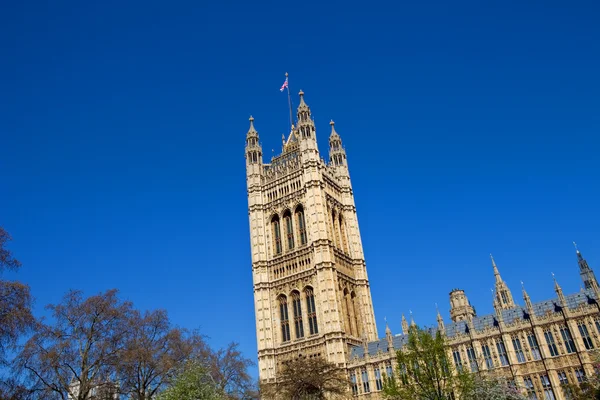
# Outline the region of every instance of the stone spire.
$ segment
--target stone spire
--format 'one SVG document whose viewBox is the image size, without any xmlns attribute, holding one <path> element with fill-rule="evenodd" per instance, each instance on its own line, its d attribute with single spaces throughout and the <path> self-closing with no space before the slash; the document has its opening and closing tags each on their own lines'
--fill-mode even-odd
<svg viewBox="0 0 600 400">
<path fill-rule="evenodd" d="M 578 263 L 582 280 L 584 285 L 584 289 L 594 289 L 594 287 L 598 285 L 595 275 L 593 271 L 589 266 L 587 262 L 583 257 L 581 253 L 578 249 L 577 245 L 574 241 L 573 243 L 575 247 Z"/>
<path fill-rule="evenodd" d="M 335 124 L 332 119 L 330 122 L 331 129 L 331 133 L 329 139 L 329 146 L 330 144 L 329 153 L 329 164 L 335 167 L 347 167 L 346 156 L 345 150 L 342 146 L 342 142 L 340 137 L 335 128 Z"/>
<path fill-rule="evenodd" d="M 297 109 L 297 123 L 296 132 L 298 133 L 298 137 L 300 141 L 300 147 L 303 152 L 308 151 L 316 161 L 319 159 L 316 138 L 316 131 L 314 122 L 311 116 L 311 112 L 309 107 L 304 100 L 304 93 L 301 89 L 299 93 L 300 99 L 300 103 Z"/>
<path fill-rule="evenodd" d="M 402 314 L 402 333 L 406 335 L 409 333 L 409 328 L 408 323 L 406 319 L 404 314 Z"/>
<path fill-rule="evenodd" d="M 438 325 L 438 329 L 443 333 L 445 332 L 445 327 L 444 322 L 439 310 L 437 303 L 436 303 L 437 321 Z"/>
<path fill-rule="evenodd" d="M 246 153 L 247 165 L 249 166 L 253 164 L 262 164 L 262 148 L 259 142 L 259 137 L 257 132 L 254 126 L 254 119 L 251 115 L 249 119 L 250 123 L 250 126 L 246 136 Z"/>
<path fill-rule="evenodd" d="M 412 327 L 416 327 L 416 324 L 414 320 L 412 311 L 408 311 L 410 312 L 410 326 Z"/>
<path fill-rule="evenodd" d="M 561 287 L 559 285 L 553 272 L 552 275 L 554 282 L 554 289 L 558 297 L 559 303 L 559 304 L 562 308 L 566 307 L 566 300 Z"/>
<path fill-rule="evenodd" d="M 510 309 L 516 307 L 510 290 L 507 285 L 502 279 L 495 261 L 491 253 L 490 255 L 492 264 L 495 278 L 495 288 L 496 298 L 494 304 L 497 302 L 500 309 Z"/>
<path fill-rule="evenodd" d="M 523 297 L 528 313 L 530 313 L 530 315 L 533 315 L 533 306 L 531 302 L 531 300 L 528 294 L 525 289 L 524 284 L 521 280 L 522 291 Z"/>
</svg>

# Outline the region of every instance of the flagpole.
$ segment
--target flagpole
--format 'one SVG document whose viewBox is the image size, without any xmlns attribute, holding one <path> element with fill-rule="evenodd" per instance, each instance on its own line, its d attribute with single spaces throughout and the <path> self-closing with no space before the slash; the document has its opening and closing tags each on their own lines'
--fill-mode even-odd
<svg viewBox="0 0 600 400">
<path fill-rule="evenodd" d="M 289 112 L 290 121 L 289 124 L 290 128 L 290 130 L 293 123 L 292 110 L 291 96 L 290 94 L 289 83 L 288 74 L 287 72 L 285 73 L 286 79 L 287 83 L 288 82 L 286 87 L 287 89 L 288 98 Z"/>
</svg>

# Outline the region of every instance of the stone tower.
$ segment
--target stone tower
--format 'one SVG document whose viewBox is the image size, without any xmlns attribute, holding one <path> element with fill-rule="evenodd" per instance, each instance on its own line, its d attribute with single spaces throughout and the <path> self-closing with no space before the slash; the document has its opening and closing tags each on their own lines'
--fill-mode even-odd
<svg viewBox="0 0 600 400">
<path fill-rule="evenodd" d="M 494 303 L 495 307 L 499 307 L 501 309 L 511 309 L 515 307 L 515 304 L 510 290 L 505 282 L 502 278 L 499 272 L 498 268 L 494 259 L 492 255 L 490 254 L 491 261 L 493 268 L 495 279 L 495 296 Z"/>
<path fill-rule="evenodd" d="M 454 289 L 449 294 L 450 298 L 450 302 L 451 306 L 450 311 L 451 318 L 453 322 L 462 321 L 464 320 L 469 321 L 473 319 L 476 315 L 474 308 L 471 305 L 463 289 Z"/>
<path fill-rule="evenodd" d="M 296 126 L 292 126 L 289 136 L 284 138 L 281 154 L 272 158 L 269 164 L 264 163 L 258 133 L 251 118 L 246 140 L 246 165 L 253 277 L 255 304 L 259 372 L 261 381 L 274 382 L 278 369 L 285 360 L 297 357 L 322 357 L 341 366 L 346 366 L 350 345 L 359 346 L 366 340 L 373 341 L 378 339 L 366 267 L 345 150 L 332 121 L 329 143 L 329 162 L 325 162 L 320 156 L 317 144 L 315 124 L 301 90 Z"/>
</svg>

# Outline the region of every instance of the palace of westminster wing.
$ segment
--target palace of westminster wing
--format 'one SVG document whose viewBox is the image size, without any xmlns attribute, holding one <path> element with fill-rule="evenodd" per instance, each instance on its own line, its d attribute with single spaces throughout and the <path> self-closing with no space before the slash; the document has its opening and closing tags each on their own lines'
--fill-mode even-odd
<svg viewBox="0 0 600 400">
<path fill-rule="evenodd" d="M 345 149 L 332 121 L 327 163 L 319 154 L 314 121 L 301 90 L 296 124 L 287 138 L 283 138 L 282 153 L 272 158 L 269 164 L 264 163 L 262 149 L 252 116 L 246 138 L 246 165 L 259 374 L 261 382 L 275 382 L 282 363 L 293 357 L 322 357 L 348 371 L 353 396 L 368 399 L 379 399 L 384 376 L 394 373 L 396 352 L 407 342 L 409 325 L 403 315 L 401 334 L 393 334 L 387 326 L 384 338 L 378 338 L 365 261 Z M 523 389 L 531 399 L 566 399 L 562 386 L 582 381 L 594 371 L 589 351 L 600 347 L 600 292 L 594 273 L 578 249 L 577 256 L 583 287 L 579 293 L 565 295 L 555 280 L 556 299 L 533 303 L 523 287 L 522 293 L 525 306 L 517 306 L 492 257 L 495 282 L 494 314 L 477 316 L 464 291 L 456 288 L 450 292 L 451 322 L 446 325 L 438 311 L 437 326 L 431 332 L 440 331 L 448 338 L 448 352 L 457 367 L 476 373 L 491 371 L 507 378 Z"/>
</svg>

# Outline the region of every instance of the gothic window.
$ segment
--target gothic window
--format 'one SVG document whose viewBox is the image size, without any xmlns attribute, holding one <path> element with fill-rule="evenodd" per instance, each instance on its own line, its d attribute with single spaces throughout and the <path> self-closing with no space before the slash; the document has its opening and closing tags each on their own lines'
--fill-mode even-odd
<svg viewBox="0 0 600 400">
<path fill-rule="evenodd" d="M 594 345 L 592 340 L 589 334 L 589 332 L 585 323 L 583 322 L 578 323 L 578 328 L 586 348 L 588 350 L 594 349 Z"/>
<path fill-rule="evenodd" d="M 274 216 L 272 220 L 272 224 L 274 243 L 274 247 L 275 253 L 276 255 L 281 254 L 282 250 L 281 236 L 280 225 L 280 221 L 278 216 Z"/>
<path fill-rule="evenodd" d="M 306 227 L 304 212 L 302 206 L 298 206 L 295 212 L 297 221 L 300 240 L 300 244 L 304 246 L 307 242 L 307 238 Z"/>
<path fill-rule="evenodd" d="M 496 343 L 497 350 L 501 365 L 505 366 L 509 365 L 509 362 L 504 342 L 500 338 Z"/>
<path fill-rule="evenodd" d="M 540 379 L 542 384 L 544 395 L 545 400 L 555 400 L 555 396 L 550 383 L 548 376 L 548 375 L 543 374 L 545 375 L 540 375 Z"/>
<path fill-rule="evenodd" d="M 558 356 L 558 351 L 551 331 L 547 330 L 543 332 L 547 343 L 550 355 L 552 357 Z"/>
<path fill-rule="evenodd" d="M 348 325 L 349 335 L 354 336 L 352 320 L 351 313 L 351 308 L 352 306 L 350 302 L 350 297 L 349 293 L 347 289 L 344 289 L 343 293 L 345 309 L 346 313 L 346 320 Z"/>
<path fill-rule="evenodd" d="M 362 333 L 362 328 L 361 321 L 359 317 L 359 313 L 360 307 L 357 303 L 358 303 L 358 299 L 354 291 L 350 292 L 350 296 L 352 307 L 352 313 L 354 317 L 354 321 L 356 329 L 356 334 L 359 338 L 360 337 Z"/>
<path fill-rule="evenodd" d="M 541 356 L 537 339 L 534 333 L 532 333 L 534 332 L 528 333 L 527 337 L 530 349 L 531 349 L 532 356 L 534 360 L 540 360 Z"/>
<path fill-rule="evenodd" d="M 564 342 L 567 353 L 572 353 L 576 351 L 576 349 L 574 341 L 569 328 L 566 326 L 564 326 L 560 328 L 561 335 Z"/>
<path fill-rule="evenodd" d="M 289 322 L 288 309 L 287 300 L 286 296 L 283 295 L 279 297 L 280 309 L 280 322 L 281 326 L 282 342 L 286 342 L 290 340 L 290 331 Z"/>
<path fill-rule="evenodd" d="M 490 370 L 494 368 L 494 366 L 490 350 L 488 345 L 482 345 L 482 351 L 486 365 L 488 370 Z"/>
<path fill-rule="evenodd" d="M 524 385 L 527 393 L 528 399 L 537 400 L 537 396 L 533 382 L 531 378 L 527 376 L 523 378 L 524 382 Z"/>
<path fill-rule="evenodd" d="M 339 242 L 338 244 L 339 239 L 339 235 L 338 226 L 336 223 L 336 214 L 334 210 L 332 213 L 332 222 L 331 220 L 332 226 L 333 242 L 335 246 L 339 248 Z"/>
<path fill-rule="evenodd" d="M 458 349 L 453 351 L 453 356 L 454 362 L 458 371 L 462 371 L 462 367 L 463 369 L 460 353 Z"/>
<path fill-rule="evenodd" d="M 505 292 L 506 291 L 501 291 L 501 296 L 503 304 L 508 304 L 507 296 Z"/>
<path fill-rule="evenodd" d="M 575 370 L 575 375 L 577 379 L 578 382 L 581 383 L 585 381 L 586 381 L 586 376 L 585 372 L 583 368 L 578 368 L 576 369 Z"/>
<path fill-rule="evenodd" d="M 566 373 L 563 371 L 557 371 L 557 373 L 560 385 L 563 389 L 564 397 L 568 400 L 571 394 L 571 392 L 569 386 L 569 382 Z"/>
<path fill-rule="evenodd" d="M 305 291 L 307 308 L 307 312 L 309 325 L 309 329 L 310 335 L 318 334 L 318 330 L 317 317 L 315 303 L 314 294 L 312 288 L 306 288 Z"/>
<path fill-rule="evenodd" d="M 393 376 L 393 369 L 391 363 L 387 363 L 389 364 L 386 364 L 386 375 L 388 379 L 392 378 Z"/>
<path fill-rule="evenodd" d="M 346 226 L 345 221 L 341 214 L 339 216 L 339 220 L 341 239 L 341 245 L 344 252 L 348 253 L 348 240 Z"/>
<path fill-rule="evenodd" d="M 478 366 L 475 353 L 473 348 L 468 346 L 467 350 L 467 354 L 471 370 L 471 372 L 478 372 Z"/>
<path fill-rule="evenodd" d="M 361 374 L 361 378 L 363 385 L 363 392 L 366 393 L 370 393 L 370 388 L 367 370 L 365 369 L 363 369 Z"/>
<path fill-rule="evenodd" d="M 303 322 L 302 317 L 301 302 L 300 293 L 296 291 L 292 293 L 293 305 L 294 322 L 296 338 L 300 338 L 304 337 Z"/>
<path fill-rule="evenodd" d="M 350 376 L 350 379 L 352 387 L 352 391 L 353 395 L 357 395 L 358 393 L 358 387 L 357 383 L 356 374 L 355 372 L 352 372 Z"/>
<path fill-rule="evenodd" d="M 287 243 L 287 249 L 291 251 L 294 247 L 294 238 L 292 222 L 292 218 L 291 214 L 289 210 L 287 210 L 284 214 L 283 216 L 285 227 Z"/>
<path fill-rule="evenodd" d="M 381 372 L 379 367 L 378 367 L 373 371 L 375 372 L 375 376 L 376 390 L 379 391 L 383 390 L 383 386 Z"/>
<path fill-rule="evenodd" d="M 512 340 L 513 345 L 517 359 L 518 363 L 521 363 L 525 362 L 525 358 L 521 344 L 519 339 L 515 337 Z"/>
<path fill-rule="evenodd" d="M 597 329 L 598 333 L 600 333 L 600 320 L 596 319 L 595 321 L 595 325 Z"/>
</svg>

